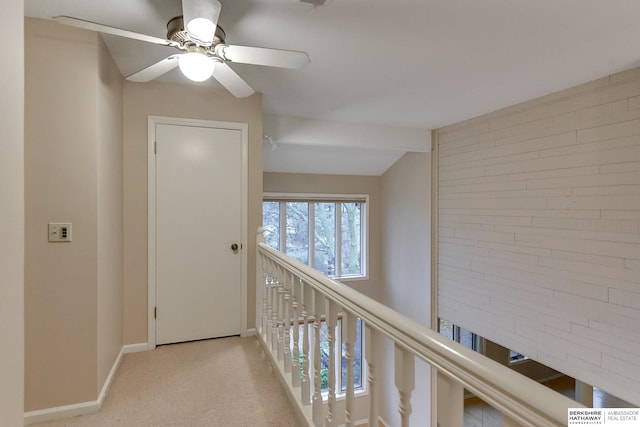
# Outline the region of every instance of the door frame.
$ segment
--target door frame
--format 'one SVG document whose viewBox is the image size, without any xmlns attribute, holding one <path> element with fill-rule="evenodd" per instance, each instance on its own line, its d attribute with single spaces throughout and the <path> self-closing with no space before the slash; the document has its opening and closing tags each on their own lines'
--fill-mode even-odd
<svg viewBox="0 0 640 427">
<path fill-rule="evenodd" d="M 156 304 L 156 186 L 155 182 L 156 170 L 155 142 L 156 138 L 156 125 L 160 124 L 237 130 L 241 132 L 242 153 L 241 166 L 241 232 L 240 241 L 242 250 L 240 251 L 241 261 L 241 272 L 240 327 L 241 336 L 247 336 L 247 247 L 248 191 L 248 123 L 214 121 L 160 116 L 148 116 L 148 189 L 148 317 L 148 334 L 147 349 L 154 349 L 156 345 L 156 320 L 154 314 Z"/>
</svg>

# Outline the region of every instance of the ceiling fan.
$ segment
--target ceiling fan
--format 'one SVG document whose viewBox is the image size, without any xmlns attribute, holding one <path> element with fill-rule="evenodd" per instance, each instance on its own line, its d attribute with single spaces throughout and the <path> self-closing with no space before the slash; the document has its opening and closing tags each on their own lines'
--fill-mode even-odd
<svg viewBox="0 0 640 427">
<path fill-rule="evenodd" d="M 174 48 L 180 51 L 126 77 L 127 80 L 138 82 L 149 82 L 178 66 L 186 77 L 194 81 L 205 81 L 212 76 L 223 86 L 236 97 L 247 97 L 255 92 L 226 62 L 232 62 L 286 68 L 299 68 L 310 62 L 308 55 L 304 52 L 256 47 L 229 45 L 225 43 L 225 32 L 217 24 L 221 6 L 219 0 L 182 0 L 183 15 L 172 18 L 167 25 L 167 40 L 68 16 L 55 16 L 54 20 L 63 24 L 109 34 L 143 41 Z"/>
</svg>

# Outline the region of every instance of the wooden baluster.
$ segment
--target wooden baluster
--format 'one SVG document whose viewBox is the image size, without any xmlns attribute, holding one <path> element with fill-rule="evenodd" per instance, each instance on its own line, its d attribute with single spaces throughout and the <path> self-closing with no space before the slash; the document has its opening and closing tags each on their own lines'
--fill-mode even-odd
<svg viewBox="0 0 640 427">
<path fill-rule="evenodd" d="M 264 319 L 266 307 L 266 281 L 267 275 L 265 259 L 264 255 L 260 252 L 259 243 L 265 243 L 264 231 L 264 227 L 259 227 L 257 231 L 256 242 L 257 249 L 256 250 L 256 266 L 260 268 L 256 272 L 257 283 L 256 292 L 256 326 L 257 332 L 262 338 L 264 341 L 264 336 L 265 324 Z"/>
<path fill-rule="evenodd" d="M 328 300 L 328 311 L 326 319 L 326 323 L 328 332 L 329 356 L 328 383 L 328 400 L 326 421 L 325 425 L 329 427 L 333 427 L 337 425 L 335 416 L 336 412 L 336 359 L 335 355 L 336 331 L 337 320 L 339 308 L 338 304 L 331 300 Z"/>
<path fill-rule="evenodd" d="M 278 316 L 277 339 L 277 360 L 283 361 L 284 355 L 284 332 L 285 310 L 285 293 L 284 288 L 286 281 L 286 272 L 283 266 L 279 270 L 278 302 Z"/>
<path fill-rule="evenodd" d="M 265 288 L 265 305 L 266 307 L 264 317 L 265 315 L 265 328 L 263 333 L 268 348 L 270 346 L 271 316 L 271 309 L 272 311 L 271 302 L 271 285 L 272 279 L 270 267 L 270 262 L 267 260 L 266 262 L 267 276 Z"/>
<path fill-rule="evenodd" d="M 284 310 L 283 335 L 283 344 L 284 370 L 287 374 L 291 372 L 291 344 L 290 340 L 291 320 L 291 307 L 292 301 L 291 290 L 293 275 L 285 271 L 284 296 L 285 305 Z"/>
<path fill-rule="evenodd" d="M 256 293 L 255 297 L 256 305 L 256 313 L 255 317 L 256 329 L 257 334 L 260 335 L 263 329 L 262 320 L 263 310 L 264 306 L 263 303 L 265 276 L 263 257 L 260 251 L 259 244 L 264 241 L 263 231 L 262 227 L 259 227 L 256 236 Z"/>
<path fill-rule="evenodd" d="M 268 275 L 268 282 L 266 291 L 267 305 L 267 327 L 265 331 L 266 340 L 269 348 L 271 348 L 272 333 L 272 329 L 273 303 L 273 290 L 275 279 L 273 273 L 273 263 L 269 260 L 267 261 Z"/>
<path fill-rule="evenodd" d="M 279 267 L 278 265 L 274 263 L 274 281 L 272 293 L 273 302 L 272 323 L 272 352 L 277 358 L 278 340 L 279 310 L 279 297 L 278 290 L 280 286 Z"/>
<path fill-rule="evenodd" d="M 261 284 L 262 290 L 262 315 L 261 317 L 262 327 L 260 332 L 264 340 L 266 338 L 266 334 L 268 322 L 268 297 L 269 275 L 267 271 L 266 264 L 263 255 L 262 259 L 263 271 L 263 280 Z"/>
<path fill-rule="evenodd" d="M 321 392 L 321 354 L 320 350 L 321 334 L 321 317 L 325 310 L 325 298 L 319 291 L 313 290 L 314 299 L 313 297 L 314 325 L 314 332 L 313 336 L 314 340 L 313 356 L 314 374 L 314 388 L 312 405 L 312 418 L 315 425 L 319 427 L 322 423 L 323 417 L 323 402 Z"/>
<path fill-rule="evenodd" d="M 354 347 L 356 339 L 356 328 L 357 317 L 351 313 L 345 311 L 343 314 L 343 332 L 345 348 L 345 354 L 347 369 L 346 379 L 347 379 L 346 391 L 345 418 L 345 427 L 353 427 L 354 425 L 354 372 L 353 366 L 354 362 Z"/>
<path fill-rule="evenodd" d="M 400 400 L 398 409 L 401 417 L 401 427 L 409 427 L 409 419 L 412 411 L 411 404 L 411 394 L 415 386 L 415 360 L 413 354 L 403 348 L 396 343 L 395 346 L 395 384 L 399 392 Z"/>
<path fill-rule="evenodd" d="M 292 276 L 292 291 L 293 329 L 293 345 L 291 373 L 292 375 L 291 380 L 294 387 L 300 386 L 300 376 L 301 376 L 299 360 L 300 355 L 299 346 L 300 325 L 299 324 L 299 303 L 301 295 L 300 280 L 297 276 Z"/>
<path fill-rule="evenodd" d="M 274 266 L 273 271 L 274 276 L 274 280 L 272 284 L 272 290 L 271 294 L 272 300 L 271 333 L 271 351 L 273 354 L 277 354 L 277 347 L 278 339 L 277 335 L 278 321 L 278 297 L 279 279 L 277 273 L 277 266 Z"/>
<path fill-rule="evenodd" d="M 301 400 L 304 405 L 309 405 L 311 401 L 309 367 L 309 319 L 308 315 L 313 303 L 312 292 L 312 288 L 303 281 L 301 282 L 303 307 L 302 308 L 303 324 L 303 334 L 302 338 L 303 342 L 302 368 L 301 389 Z"/>
<path fill-rule="evenodd" d="M 464 389 L 463 384 L 454 379 L 437 370 L 437 400 L 437 422 L 443 426 L 450 427 L 462 427 L 464 423 Z"/>
<path fill-rule="evenodd" d="M 375 371 L 377 363 L 377 359 L 376 354 L 378 338 L 378 332 L 373 329 L 367 324 L 365 324 L 365 356 L 367 364 L 367 374 L 369 398 L 369 411 L 368 426 L 377 426 L 377 409 L 376 405 L 377 397 L 376 380 Z"/>
<path fill-rule="evenodd" d="M 271 263 L 268 261 L 268 281 L 266 287 L 266 301 L 267 306 L 266 315 L 266 328 L 264 332 L 266 339 L 267 347 L 272 349 L 272 327 L 273 305 L 273 286 L 274 280 L 271 267 Z"/>
</svg>

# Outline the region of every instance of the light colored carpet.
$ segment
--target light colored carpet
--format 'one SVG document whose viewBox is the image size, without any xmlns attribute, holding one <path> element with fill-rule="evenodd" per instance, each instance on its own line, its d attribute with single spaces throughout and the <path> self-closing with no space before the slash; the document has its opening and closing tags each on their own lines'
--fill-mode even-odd
<svg viewBox="0 0 640 427">
<path fill-rule="evenodd" d="M 208 426 L 290 426 L 299 427 L 295 413 L 268 362 L 257 339 L 253 337 L 243 338 L 232 337 L 163 346 L 151 351 L 125 355 L 100 413 L 47 423 L 34 424 L 35 426 L 66 427 L 91 426 L 102 427 L 187 426 L 191 427 Z"/>
</svg>

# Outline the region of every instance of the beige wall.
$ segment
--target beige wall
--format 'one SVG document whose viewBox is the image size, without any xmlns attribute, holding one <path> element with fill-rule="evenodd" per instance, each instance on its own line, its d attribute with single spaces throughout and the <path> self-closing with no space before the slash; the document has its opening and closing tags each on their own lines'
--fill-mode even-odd
<svg viewBox="0 0 640 427">
<path fill-rule="evenodd" d="M 97 208 L 96 199 L 97 177 L 95 173 L 97 153 L 96 146 L 96 34 L 67 28 L 54 23 L 27 19 L 25 46 L 25 177 L 26 181 L 25 280 L 25 411 L 92 400 L 96 398 L 96 303 L 97 241 L 96 230 Z M 73 243 L 47 243 L 47 222 L 72 222 Z"/>
<path fill-rule="evenodd" d="M 24 125 L 24 51 L 23 47 L 24 39 L 23 1 L 1 0 L 0 5 L 5 21 L 0 29 L 0 37 L 5 40 L 11 40 L 11 49 L 7 49 L 0 59 L 0 66 L 2 70 L 3 87 L 0 97 L 0 201 L 0 222 L 3 226 L 3 237 L 0 243 L 0 270 L 2 274 L 0 289 L 0 326 L 0 339 L 3 349 L 0 353 L 0 419 L 5 427 L 23 426 L 24 347 L 24 250 Z"/>
<path fill-rule="evenodd" d="M 98 310 L 97 314 L 98 366 L 98 393 L 104 383 L 122 347 L 123 267 L 123 178 L 122 109 L 122 78 L 102 40 L 98 38 L 98 57 L 99 73 L 97 101 L 98 130 L 97 135 L 98 152 L 97 161 L 98 187 L 98 222 L 97 226 L 98 240 L 97 254 L 98 258 L 97 277 L 98 294 L 97 298 Z"/>
<path fill-rule="evenodd" d="M 100 38 L 96 33 L 64 27 L 49 21 L 27 19 L 25 29 L 25 300 L 25 411 L 96 400 L 107 370 L 111 367 L 122 344 L 118 323 L 110 324 L 119 314 L 122 308 L 120 275 L 122 252 L 118 243 L 122 235 L 120 202 L 123 191 L 118 181 L 121 145 L 119 104 L 120 86 Z M 68 243 L 47 243 L 47 222 L 71 222 L 73 242 Z"/>
<path fill-rule="evenodd" d="M 381 285 L 381 258 L 382 254 L 381 233 L 381 178 L 374 176 L 328 175 L 304 174 L 276 173 L 264 173 L 264 178 L 263 186 L 264 192 L 280 193 L 325 194 L 365 194 L 369 195 L 368 213 L 369 217 L 368 230 L 368 280 L 350 280 L 345 283 L 362 293 L 379 301 Z"/>
<path fill-rule="evenodd" d="M 592 384 L 633 403 L 640 404 L 640 196 L 640 69 L 634 69 L 438 130 L 437 134 L 439 175 L 439 263 L 438 304 L 441 317 L 587 383 Z"/>
<path fill-rule="evenodd" d="M 431 153 L 407 153 L 382 175 L 382 183 L 383 277 L 382 302 L 397 311 L 427 327 L 431 327 L 431 281 L 430 277 L 431 213 Z M 392 425 L 399 425 L 398 400 L 394 382 L 394 351 L 392 342 L 386 342 L 384 348 L 384 359 L 382 373 L 382 388 L 387 394 L 382 401 L 382 416 Z M 430 425 L 430 371 L 426 363 L 416 361 L 416 387 L 412 399 L 413 413 L 411 417 L 412 425 Z"/>
<path fill-rule="evenodd" d="M 124 87 L 124 249 L 124 339 L 127 344 L 146 343 L 148 335 L 147 322 L 147 288 L 147 199 L 147 117 L 151 115 L 221 121 L 249 123 L 249 152 L 248 255 L 248 293 L 247 324 L 251 329 L 255 323 L 255 234 L 261 223 L 262 173 L 262 103 L 260 93 L 247 98 L 238 99 L 221 89 L 212 89 L 201 86 L 188 86 L 153 82 L 142 84 L 125 82 Z"/>
<path fill-rule="evenodd" d="M 383 234 L 384 256 L 383 260 L 384 291 L 383 300 L 388 306 L 430 328 L 430 305 L 431 297 L 430 282 L 431 186 L 431 153 L 407 153 L 390 168 L 383 176 Z"/>
</svg>

